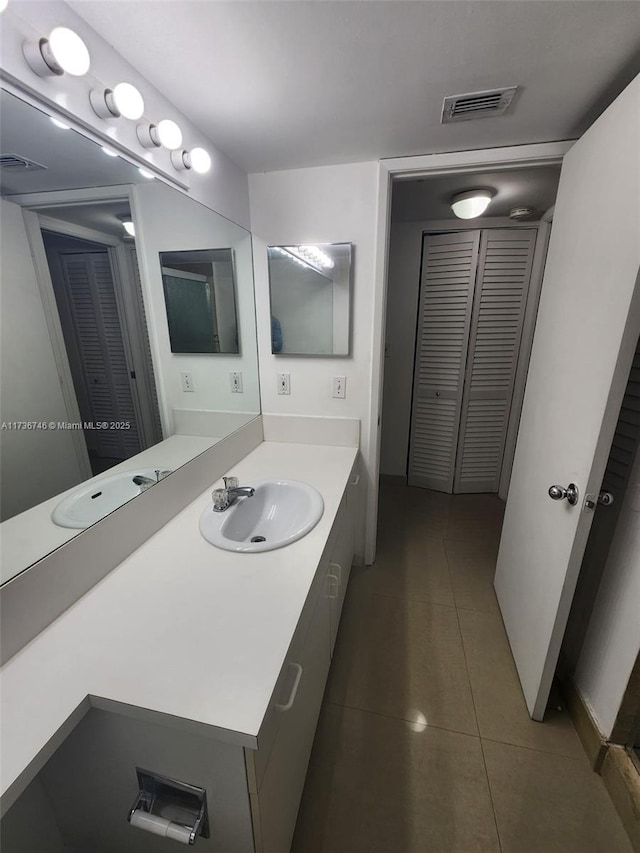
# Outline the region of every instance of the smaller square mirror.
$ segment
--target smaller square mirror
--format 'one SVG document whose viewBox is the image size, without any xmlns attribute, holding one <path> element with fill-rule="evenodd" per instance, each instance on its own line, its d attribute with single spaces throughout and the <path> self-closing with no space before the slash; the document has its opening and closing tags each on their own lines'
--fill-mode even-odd
<svg viewBox="0 0 640 853">
<path fill-rule="evenodd" d="M 350 353 L 350 320 L 352 243 L 347 243 L 274 246 L 268 247 L 268 257 L 270 290 L 272 354 L 304 355 L 345 356 Z"/>
<path fill-rule="evenodd" d="M 239 354 L 239 349 L 233 252 L 231 248 L 160 253 L 160 260 L 171 348 L 172 353 L 208 353 Z"/>
</svg>

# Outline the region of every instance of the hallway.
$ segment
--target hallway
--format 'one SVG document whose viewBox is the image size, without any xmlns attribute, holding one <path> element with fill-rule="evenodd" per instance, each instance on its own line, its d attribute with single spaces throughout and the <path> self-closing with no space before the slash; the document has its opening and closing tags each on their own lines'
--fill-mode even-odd
<svg viewBox="0 0 640 853">
<path fill-rule="evenodd" d="M 494 495 L 449 495 L 412 488 L 382 485 L 377 560 L 373 567 L 353 570 L 301 804 L 292 853 L 556 853 L 631 853 L 630 844 L 599 776 L 592 772 L 567 712 L 549 712 L 544 725 L 529 720 L 492 586 L 504 504 Z"/>
</svg>

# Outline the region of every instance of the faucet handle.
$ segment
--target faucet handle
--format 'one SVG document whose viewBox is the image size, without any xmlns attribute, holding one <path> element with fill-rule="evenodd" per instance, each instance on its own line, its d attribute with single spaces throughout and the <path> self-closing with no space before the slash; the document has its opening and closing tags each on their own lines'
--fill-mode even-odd
<svg viewBox="0 0 640 853">
<path fill-rule="evenodd" d="M 229 504 L 229 499 L 227 489 L 214 489 L 211 494 L 213 505 L 213 509 L 216 511 L 221 511 L 226 509 Z"/>
<path fill-rule="evenodd" d="M 235 489 L 239 487 L 239 478 L 232 476 L 227 477 L 223 477 L 225 485 L 225 489 L 229 490 L 230 489 Z"/>
</svg>

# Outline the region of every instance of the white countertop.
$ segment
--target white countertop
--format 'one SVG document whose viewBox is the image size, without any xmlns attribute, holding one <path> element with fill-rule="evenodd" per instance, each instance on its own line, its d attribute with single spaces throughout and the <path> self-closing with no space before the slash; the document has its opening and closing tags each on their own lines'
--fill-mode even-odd
<svg viewBox="0 0 640 853">
<path fill-rule="evenodd" d="M 89 698 L 92 705 L 168 724 L 201 728 L 203 733 L 254 749 L 261 723 L 332 526 L 358 449 L 354 448 L 264 442 L 231 470 L 243 483 L 276 478 L 300 480 L 316 487 L 324 497 L 325 509 L 319 524 L 305 537 L 282 549 L 256 554 L 238 554 L 217 549 L 204 540 L 197 527 L 200 514 L 210 502 L 209 488 L 2 667 L 0 678 L 2 693 L 2 795 L 13 785 L 25 787 L 41 766 L 43 751 L 49 755 L 66 734 L 65 723 Z"/>
</svg>

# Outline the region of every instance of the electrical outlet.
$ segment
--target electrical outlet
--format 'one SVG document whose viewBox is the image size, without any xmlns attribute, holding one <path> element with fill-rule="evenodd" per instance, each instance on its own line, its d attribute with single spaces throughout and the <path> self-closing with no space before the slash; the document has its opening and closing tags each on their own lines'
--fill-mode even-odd
<svg viewBox="0 0 640 853">
<path fill-rule="evenodd" d="M 195 392 L 195 387 L 192 375 L 193 374 L 186 372 L 181 373 L 182 388 L 184 392 Z"/>
<path fill-rule="evenodd" d="M 290 373 L 278 373 L 278 395 L 290 395 Z"/>
<path fill-rule="evenodd" d="M 343 399 L 346 397 L 346 376 L 338 376 L 334 377 L 333 376 L 332 394 L 333 397 Z"/>
<path fill-rule="evenodd" d="M 230 377 L 231 393 L 243 393 L 243 385 L 242 372 L 230 372 Z"/>
</svg>

